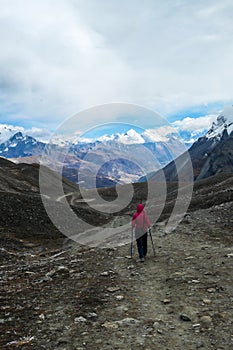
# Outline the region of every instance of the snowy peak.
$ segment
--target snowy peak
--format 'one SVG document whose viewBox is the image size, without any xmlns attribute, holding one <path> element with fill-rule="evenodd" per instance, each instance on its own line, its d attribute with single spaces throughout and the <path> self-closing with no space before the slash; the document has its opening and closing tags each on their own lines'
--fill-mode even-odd
<svg viewBox="0 0 233 350">
<path fill-rule="evenodd" d="M 224 109 L 224 110 L 217 118 L 216 122 L 213 122 L 211 129 L 206 133 L 205 137 L 208 139 L 215 139 L 216 141 L 220 141 L 221 139 L 231 135 L 232 132 L 233 134 L 233 108 L 232 106 Z"/>
<path fill-rule="evenodd" d="M 115 138 L 115 140 L 123 144 L 141 144 L 145 142 L 144 138 L 138 132 L 133 129 L 130 129 L 130 130 L 123 134 L 118 133 L 114 138 Z"/>
<path fill-rule="evenodd" d="M 81 137 L 78 141 L 80 143 L 92 143 L 97 142 L 106 143 L 117 142 L 125 145 L 142 144 L 150 142 L 168 142 L 172 139 L 177 138 L 177 133 L 174 127 L 168 126 L 163 126 L 159 128 L 145 130 L 140 133 L 134 129 L 130 129 L 124 133 L 118 133 L 109 135 L 105 134 L 100 137 L 95 139 L 85 138 Z"/>
<path fill-rule="evenodd" d="M 93 143 L 97 142 L 105 143 L 118 142 L 124 144 L 140 144 L 145 142 L 145 141 L 141 134 L 136 131 L 137 130 L 131 129 L 124 133 L 117 133 L 109 135 L 105 134 L 97 138 L 85 138 L 81 137 L 78 141 L 80 143 Z"/>
<path fill-rule="evenodd" d="M 0 124 L 0 144 L 4 143 L 5 142 L 11 138 L 12 136 L 20 131 L 20 129 L 19 127 L 15 127 L 3 124 Z"/>
<path fill-rule="evenodd" d="M 13 140 L 14 139 L 15 140 L 19 140 L 23 139 L 24 136 L 23 136 L 22 132 L 17 132 L 17 133 L 13 135 L 10 139 Z"/>
<path fill-rule="evenodd" d="M 0 144 L 0 156 L 2 156 L 8 158 L 14 158 L 30 156 L 40 154 L 44 148 L 45 144 L 42 144 L 44 143 L 38 141 L 32 137 L 27 135 L 22 135 L 24 134 L 21 131 L 17 132 L 6 141 Z"/>
<path fill-rule="evenodd" d="M 18 132 L 12 136 L 9 140 L 4 143 L 5 146 L 10 147 L 15 147 L 19 144 L 24 144 L 24 145 L 28 144 L 33 145 L 37 144 L 37 140 L 32 137 L 27 135 L 23 135 L 22 132 Z"/>
</svg>

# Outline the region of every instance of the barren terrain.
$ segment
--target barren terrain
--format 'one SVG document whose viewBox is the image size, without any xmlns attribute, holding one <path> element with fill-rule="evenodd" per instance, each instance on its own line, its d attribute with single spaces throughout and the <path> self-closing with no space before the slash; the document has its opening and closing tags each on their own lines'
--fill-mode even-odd
<svg viewBox="0 0 233 350">
<path fill-rule="evenodd" d="M 194 207 L 178 227 L 170 234 L 164 234 L 164 221 L 157 223 L 152 231 L 157 254 L 154 258 L 149 243 L 149 255 L 144 264 L 137 261 L 136 245 L 134 244 L 133 260 L 129 259 L 129 245 L 106 249 L 88 248 L 67 240 L 42 238 L 11 232 L 2 229 L 1 240 L 1 284 L 0 349 L 60 349 L 64 350 L 99 349 L 103 350 L 118 349 L 146 350 L 201 349 L 229 350 L 233 348 L 233 279 L 232 275 L 233 259 L 232 210 L 233 202 L 226 199 L 223 203 L 210 205 L 202 209 Z"/>
</svg>

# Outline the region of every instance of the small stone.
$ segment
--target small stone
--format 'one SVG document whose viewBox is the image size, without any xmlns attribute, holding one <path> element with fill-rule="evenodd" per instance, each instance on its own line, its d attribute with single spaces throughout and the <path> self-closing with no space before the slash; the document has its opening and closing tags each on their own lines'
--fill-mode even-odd
<svg viewBox="0 0 233 350">
<path fill-rule="evenodd" d="M 118 325 L 116 323 L 112 322 L 104 322 L 106 323 L 102 324 L 102 327 L 104 327 L 108 329 L 117 329 L 118 327 Z"/>
<path fill-rule="evenodd" d="M 100 276 L 109 276 L 109 272 L 107 271 L 103 271 L 105 272 L 100 273 Z"/>
<path fill-rule="evenodd" d="M 156 320 L 153 324 L 154 329 L 155 328 L 159 326 L 159 322 L 157 321 Z"/>
<path fill-rule="evenodd" d="M 68 342 L 69 341 L 65 338 L 60 338 L 59 340 L 58 338 L 57 345 L 67 344 Z"/>
<path fill-rule="evenodd" d="M 45 320 L 45 315 L 44 314 L 40 314 L 39 317 L 41 320 Z"/>
<path fill-rule="evenodd" d="M 216 292 L 216 289 L 214 288 L 209 288 L 208 287 L 207 292 L 212 293 Z"/>
<path fill-rule="evenodd" d="M 130 265 L 127 267 L 129 270 L 134 268 L 136 266 L 132 265 Z"/>
<path fill-rule="evenodd" d="M 120 290 L 120 287 L 110 287 L 106 289 L 108 290 L 107 291 L 111 293 L 113 293 Z"/>
<path fill-rule="evenodd" d="M 212 303 L 211 302 L 211 300 L 206 298 L 204 300 L 203 298 L 203 303 L 208 304 Z"/>
<path fill-rule="evenodd" d="M 120 295 L 118 295 L 114 298 L 119 301 L 120 301 L 124 299 L 124 296 Z"/>
<path fill-rule="evenodd" d="M 57 271 L 58 272 L 69 272 L 69 269 L 66 267 L 62 265 L 60 266 L 58 266 Z"/>
<path fill-rule="evenodd" d="M 212 322 L 212 318 L 210 316 L 206 315 L 205 315 L 201 317 L 200 320 L 202 323 L 206 324 L 210 324 Z"/>
<path fill-rule="evenodd" d="M 25 271 L 25 274 L 31 275 L 35 275 L 37 273 L 30 271 Z"/>
<path fill-rule="evenodd" d="M 76 317 L 74 321 L 76 323 L 82 322 L 86 322 L 88 320 L 82 316 L 78 316 L 80 317 Z"/>
<path fill-rule="evenodd" d="M 192 326 L 193 328 L 197 328 L 201 326 L 200 325 L 198 322 L 197 324 L 193 324 Z"/>
<path fill-rule="evenodd" d="M 180 317 L 181 320 L 184 321 L 188 322 L 191 321 L 190 317 L 185 314 L 181 314 Z"/>
<path fill-rule="evenodd" d="M 163 300 L 163 304 L 168 304 L 172 301 L 170 299 L 166 299 L 166 298 Z"/>
<path fill-rule="evenodd" d="M 138 323 L 139 321 L 136 319 L 127 317 L 127 318 L 122 319 L 122 320 L 114 322 L 121 326 L 124 326 L 122 325 L 126 326 Z"/>
<path fill-rule="evenodd" d="M 45 282 L 49 282 L 53 280 L 50 276 L 44 276 L 40 278 L 36 283 L 40 283 L 38 284 Z"/>
<path fill-rule="evenodd" d="M 58 268 L 50 271 L 47 274 L 46 272 L 46 277 L 50 277 L 49 278 L 60 275 L 68 275 L 69 273 L 69 269 L 67 267 L 63 266 L 58 266 Z"/>
<path fill-rule="evenodd" d="M 88 318 L 96 318 L 97 316 L 98 315 L 94 312 L 89 312 L 87 315 Z"/>
</svg>

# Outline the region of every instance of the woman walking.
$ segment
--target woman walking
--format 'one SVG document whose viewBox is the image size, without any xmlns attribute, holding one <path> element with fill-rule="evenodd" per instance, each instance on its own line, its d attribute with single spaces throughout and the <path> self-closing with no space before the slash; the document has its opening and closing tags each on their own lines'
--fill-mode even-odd
<svg viewBox="0 0 233 350">
<path fill-rule="evenodd" d="M 138 204 L 136 213 L 133 215 L 132 220 L 132 227 L 135 231 L 135 236 L 137 244 L 138 251 L 139 257 L 141 262 L 144 262 L 144 258 L 146 257 L 147 253 L 147 235 L 148 237 L 147 231 L 148 229 L 151 225 L 150 221 L 147 215 L 144 210 L 144 205 L 142 204 Z"/>
</svg>

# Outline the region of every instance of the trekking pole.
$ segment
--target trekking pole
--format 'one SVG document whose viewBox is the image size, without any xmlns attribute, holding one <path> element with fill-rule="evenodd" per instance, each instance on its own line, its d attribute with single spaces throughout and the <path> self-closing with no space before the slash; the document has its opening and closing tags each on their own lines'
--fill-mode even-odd
<svg viewBox="0 0 233 350">
<path fill-rule="evenodd" d="M 131 240 L 130 253 L 131 259 L 133 255 L 133 229 L 132 227 L 131 236 Z"/>
<path fill-rule="evenodd" d="M 156 253 L 154 244 L 151 232 L 151 230 L 149 227 L 149 233 L 151 241 L 153 252 L 154 256 L 156 256 Z"/>
</svg>

